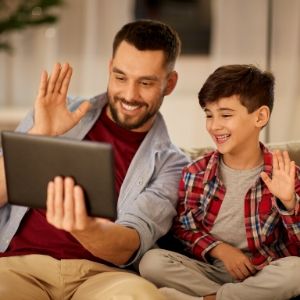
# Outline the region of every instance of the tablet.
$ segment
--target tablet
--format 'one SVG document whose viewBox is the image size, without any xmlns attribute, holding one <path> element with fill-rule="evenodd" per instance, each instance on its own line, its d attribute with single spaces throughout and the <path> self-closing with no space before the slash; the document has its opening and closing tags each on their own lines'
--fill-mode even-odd
<svg viewBox="0 0 300 300">
<path fill-rule="evenodd" d="M 58 137 L 50 137 L 26 134 L 8 131 L 3 131 L 1 134 L 8 200 L 9 203 L 16 205 L 26 206 L 34 208 L 46 208 L 47 187 L 48 182 L 58 175 L 64 177 L 69 176 L 74 178 L 75 182 L 82 187 L 85 193 L 87 211 L 89 215 L 107 218 L 115 220 L 117 215 L 114 183 L 113 160 L 113 152 L 111 144 L 88 141 L 81 141 Z"/>
</svg>

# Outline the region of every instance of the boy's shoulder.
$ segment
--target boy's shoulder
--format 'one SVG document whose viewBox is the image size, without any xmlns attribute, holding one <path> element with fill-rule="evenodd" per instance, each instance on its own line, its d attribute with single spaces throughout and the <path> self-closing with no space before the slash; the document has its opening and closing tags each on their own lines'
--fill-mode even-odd
<svg viewBox="0 0 300 300">
<path fill-rule="evenodd" d="M 208 170 L 206 169 L 211 169 L 214 165 L 218 163 L 219 157 L 219 153 L 216 151 L 210 151 L 206 153 L 194 160 L 190 163 L 184 168 L 184 172 L 193 174 L 202 173 L 206 171 Z"/>
</svg>

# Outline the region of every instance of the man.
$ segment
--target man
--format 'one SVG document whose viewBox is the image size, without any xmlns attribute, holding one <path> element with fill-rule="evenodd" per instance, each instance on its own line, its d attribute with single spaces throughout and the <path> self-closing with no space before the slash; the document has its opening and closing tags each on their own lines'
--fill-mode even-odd
<svg viewBox="0 0 300 300">
<path fill-rule="evenodd" d="M 115 223 L 101 218 L 92 218 L 87 215 L 82 188 L 76 185 L 72 179 L 57 177 L 49 183 L 47 193 L 47 211 L 13 206 L 7 203 L 3 162 L 1 157 L 0 186 L 0 299 L 20 299 L 20 290 L 24 299 L 164 299 L 152 284 L 141 278 L 120 268 L 133 264 L 152 246 L 158 238 L 167 232 L 176 213 L 177 187 L 182 167 L 187 163 L 186 157 L 171 143 L 162 117 L 158 111 L 164 97 L 172 92 L 177 82 L 177 74 L 173 67 L 180 50 L 180 41 L 176 33 L 164 23 L 145 20 L 128 23 L 114 36 L 113 53 L 109 66 L 109 79 L 107 92 L 88 101 L 75 100 L 67 101 L 66 96 L 73 69 L 67 64 L 56 64 L 50 77 L 43 71 L 33 114 L 26 117 L 17 130 L 34 134 L 54 136 L 62 135 L 73 138 L 113 143 L 115 157 L 116 189 L 118 196 L 118 217 Z"/>
</svg>

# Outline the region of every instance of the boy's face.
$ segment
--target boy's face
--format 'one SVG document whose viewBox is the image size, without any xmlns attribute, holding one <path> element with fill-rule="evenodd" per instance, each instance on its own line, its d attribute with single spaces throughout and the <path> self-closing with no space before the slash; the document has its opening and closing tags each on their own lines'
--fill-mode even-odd
<svg viewBox="0 0 300 300">
<path fill-rule="evenodd" d="M 259 111 L 255 111 L 252 113 L 248 113 L 247 108 L 241 104 L 238 94 L 230 97 L 221 98 L 217 101 L 207 104 L 204 110 L 206 114 L 206 127 L 208 132 L 211 136 L 216 145 L 219 152 L 226 155 L 226 154 L 239 155 L 244 152 L 253 149 L 253 147 L 257 147 L 259 140 L 259 134 L 261 127 L 258 125 Z"/>
</svg>

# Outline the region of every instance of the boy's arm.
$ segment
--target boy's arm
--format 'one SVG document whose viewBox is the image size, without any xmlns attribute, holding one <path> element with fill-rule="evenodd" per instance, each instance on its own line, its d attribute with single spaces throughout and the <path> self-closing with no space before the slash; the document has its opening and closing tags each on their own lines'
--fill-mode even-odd
<svg viewBox="0 0 300 300">
<path fill-rule="evenodd" d="M 248 277 L 255 274 L 256 270 L 251 261 L 249 257 L 239 249 L 232 246 L 226 243 L 221 243 L 212 249 L 209 254 L 213 257 L 218 259 L 223 262 L 225 267 L 232 277 L 238 280 L 243 280 Z"/>
<path fill-rule="evenodd" d="M 190 174 L 183 169 L 182 176 L 179 186 L 179 197 L 177 209 L 177 215 L 174 220 L 173 227 L 173 231 L 175 235 L 185 246 L 186 250 L 199 260 L 205 261 L 209 260 L 208 252 L 217 245 L 221 243 L 208 233 L 208 230 L 204 228 L 203 221 L 203 216 L 200 216 L 198 204 L 200 193 L 192 193 L 189 189 L 191 184 L 195 185 L 200 184 L 194 177 L 192 180 Z"/>
<path fill-rule="evenodd" d="M 272 179 L 264 172 L 262 172 L 261 177 L 264 182 L 272 194 L 277 197 L 286 209 L 288 211 L 293 211 L 296 205 L 295 186 L 295 177 L 296 169 L 295 162 L 290 160 L 287 150 L 282 153 L 281 151 L 275 151 L 273 154 L 273 164 Z"/>
<path fill-rule="evenodd" d="M 287 152 L 275 151 L 273 155 L 273 168 L 272 179 L 264 171 L 260 176 L 270 191 L 277 199 L 276 206 L 282 218 L 283 223 L 288 231 L 290 240 L 299 243 L 300 241 L 300 170 L 296 166 L 294 161 L 291 161 Z"/>
<path fill-rule="evenodd" d="M 213 222 L 210 216 L 214 213 L 209 211 L 206 217 L 203 209 L 199 207 L 199 199 L 201 195 L 202 182 L 194 176 L 184 170 L 182 178 L 179 187 L 179 191 L 178 214 L 174 221 L 173 229 L 176 235 L 185 245 L 188 251 L 199 260 L 208 261 L 209 257 L 218 259 L 223 262 L 228 272 L 237 280 L 242 280 L 256 273 L 256 271 L 249 258 L 240 250 L 226 243 L 216 240 L 213 236 L 209 234 L 209 230 L 204 223 Z M 203 220 L 204 216 L 207 220 Z"/>
</svg>

